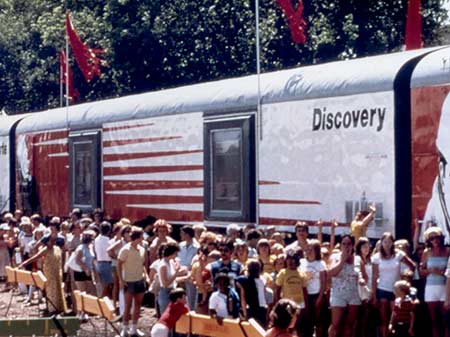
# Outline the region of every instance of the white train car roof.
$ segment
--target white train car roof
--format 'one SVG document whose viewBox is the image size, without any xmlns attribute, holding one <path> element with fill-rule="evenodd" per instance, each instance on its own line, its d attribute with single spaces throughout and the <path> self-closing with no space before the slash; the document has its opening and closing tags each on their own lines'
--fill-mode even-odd
<svg viewBox="0 0 450 337">
<path fill-rule="evenodd" d="M 17 134 L 54 129 L 78 129 L 99 128 L 105 122 L 113 122 L 172 114 L 206 111 L 221 109 L 225 111 L 229 109 L 256 107 L 257 101 L 257 75 L 243 77 L 204 83 L 159 91 L 76 105 L 72 107 L 54 109 L 36 113 L 22 121 L 17 128 Z M 302 67 L 263 74 L 261 78 L 261 95 L 263 104 L 281 101 L 341 96 L 361 93 L 392 90 L 397 73 L 405 63 L 417 57 L 433 51 L 439 48 L 424 49 L 329 63 Z"/>
<path fill-rule="evenodd" d="M 29 115 L 30 114 L 21 114 L 17 115 L 13 115 L 7 116 L 9 115 L 4 116 L 0 116 L 0 136 L 8 136 L 13 125 L 18 121 Z"/>
<path fill-rule="evenodd" d="M 411 88 L 433 85 L 445 84 L 450 82 L 450 47 L 446 47 L 441 49 L 427 55 L 422 58 L 414 69 L 411 80 Z"/>
</svg>

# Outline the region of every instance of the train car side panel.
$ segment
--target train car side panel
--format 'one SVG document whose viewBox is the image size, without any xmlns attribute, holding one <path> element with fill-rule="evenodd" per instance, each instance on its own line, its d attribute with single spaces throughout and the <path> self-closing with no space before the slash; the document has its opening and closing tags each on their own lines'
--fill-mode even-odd
<svg viewBox="0 0 450 337">
<path fill-rule="evenodd" d="M 335 219 L 342 223 L 349 223 L 359 209 L 367 209 L 368 203 L 375 203 L 377 207 L 376 219 L 369 229 L 368 234 L 372 237 L 377 237 L 383 231 L 388 230 L 392 231 L 395 219 L 394 126 L 394 96 L 392 91 L 272 104 L 264 106 L 263 115 L 263 136 L 260 153 L 260 223 L 265 224 L 292 224 L 299 219 L 310 221 Z"/>
<path fill-rule="evenodd" d="M 103 124 L 103 152 L 104 206 L 110 216 L 115 217 L 127 216 L 133 219 L 141 219 L 151 216 L 157 218 L 161 217 L 173 222 L 196 221 L 203 221 L 203 127 L 202 112 L 145 119 L 135 121 Z"/>
</svg>

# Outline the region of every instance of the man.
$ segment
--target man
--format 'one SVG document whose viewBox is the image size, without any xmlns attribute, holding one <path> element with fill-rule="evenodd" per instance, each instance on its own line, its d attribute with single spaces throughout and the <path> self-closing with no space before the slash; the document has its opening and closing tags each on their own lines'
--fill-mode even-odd
<svg viewBox="0 0 450 337">
<path fill-rule="evenodd" d="M 180 246 L 180 250 L 178 256 L 181 266 L 185 267 L 187 270 L 191 271 L 192 267 L 192 261 L 194 257 L 195 257 L 200 246 L 194 239 L 195 235 L 195 232 L 193 228 L 189 226 L 185 226 L 181 228 L 180 234 L 182 241 L 179 246 Z M 186 292 L 188 305 L 191 310 L 195 310 L 196 301 L 197 295 L 196 287 L 193 282 L 188 279 L 185 283 Z"/>
<path fill-rule="evenodd" d="M 305 250 L 307 245 L 308 245 L 308 240 L 307 240 L 309 232 L 307 223 L 302 221 L 298 221 L 295 226 L 295 231 L 297 240 L 289 245 L 285 247 L 285 253 L 287 254 L 290 252 L 297 252 L 299 248 L 303 250 L 304 251 Z"/>
<path fill-rule="evenodd" d="M 207 268 L 210 272 L 211 279 L 215 280 L 216 275 L 219 273 L 223 273 L 227 274 L 230 278 L 232 280 L 236 279 L 242 272 L 242 265 L 237 262 L 232 260 L 234 249 L 234 242 L 229 239 L 224 239 L 219 243 L 218 248 L 221 254 L 221 258 L 220 259 L 209 264 Z M 232 282 L 233 288 L 234 286 L 234 282 Z"/>
<path fill-rule="evenodd" d="M 259 230 L 255 229 L 253 229 L 248 232 L 246 237 L 248 246 L 248 256 L 249 258 L 253 258 L 257 256 L 258 254 L 256 249 L 258 241 L 262 238 L 262 234 Z"/>
<path fill-rule="evenodd" d="M 445 100 L 442 109 L 439 127 L 436 141 L 436 145 L 439 152 L 439 170 L 433 186 L 432 196 L 427 207 L 424 219 L 424 223 L 427 224 L 431 223 L 440 227 L 445 237 L 446 244 L 450 244 L 450 214 L 449 210 L 450 200 L 450 176 L 447 164 L 450 159 L 450 95 L 448 95 Z M 421 239 L 423 235 L 428 226 L 422 226 Z"/>
<path fill-rule="evenodd" d="M 125 305 L 123 317 L 123 323 L 120 337 L 124 337 L 129 335 L 134 336 L 143 336 L 144 334 L 137 329 L 137 325 L 140 313 L 140 309 L 146 288 L 146 282 L 149 283 L 149 278 L 146 271 L 145 264 L 145 250 L 141 244 L 143 240 L 143 229 L 133 226 L 131 234 L 131 242 L 127 243 L 119 252 L 118 259 L 118 275 L 120 288 L 124 289 Z M 132 324 L 129 332 L 128 325 L 133 301 L 134 303 L 132 317 Z"/>
<path fill-rule="evenodd" d="M 111 258 L 107 252 L 109 245 L 110 238 L 111 226 L 109 222 L 103 221 L 100 225 L 100 235 L 95 238 L 94 245 L 94 252 L 96 259 L 96 267 L 102 289 L 102 297 L 106 296 L 111 297 L 112 293 L 113 278 L 111 262 Z"/>
</svg>

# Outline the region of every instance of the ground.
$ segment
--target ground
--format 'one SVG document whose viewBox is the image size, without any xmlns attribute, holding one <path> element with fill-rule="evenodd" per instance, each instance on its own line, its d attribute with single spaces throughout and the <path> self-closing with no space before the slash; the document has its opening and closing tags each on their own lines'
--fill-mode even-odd
<svg viewBox="0 0 450 337">
<path fill-rule="evenodd" d="M 30 305 L 23 304 L 25 297 L 17 294 L 18 292 L 14 289 L 14 295 L 11 300 L 12 291 L 0 291 L 0 318 L 9 318 L 40 317 L 40 314 L 45 307 L 45 303 L 41 303 L 38 308 L 38 304 Z M 105 321 L 96 317 L 90 317 L 87 323 L 82 323 L 78 336 L 81 337 L 91 337 L 97 335 L 105 336 Z M 150 336 L 150 330 L 152 325 L 156 322 L 155 310 L 145 307 L 141 311 L 141 317 L 139 321 L 138 328 L 144 332 L 146 336 Z M 116 335 L 108 324 L 108 336 L 112 337 Z M 7 307 L 11 301 L 11 305 L 8 311 Z M 119 327 L 118 322 L 115 326 Z M 1 331 L 0 332 L 0 336 L 2 336 Z M 36 303 L 37 299 L 33 302 Z"/>
</svg>

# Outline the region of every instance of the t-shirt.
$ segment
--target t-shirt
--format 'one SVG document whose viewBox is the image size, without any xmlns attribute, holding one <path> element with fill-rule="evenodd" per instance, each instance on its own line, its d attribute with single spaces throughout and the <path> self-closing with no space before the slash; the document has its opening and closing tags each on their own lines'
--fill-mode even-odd
<svg viewBox="0 0 450 337">
<path fill-rule="evenodd" d="M 377 288 L 381 290 L 392 292 L 394 291 L 394 283 L 400 279 L 400 268 L 401 260 L 404 258 L 405 254 L 403 251 L 397 251 L 392 257 L 388 259 L 382 258 L 380 253 L 374 254 L 371 259 L 373 264 L 378 265 L 379 273 L 377 284 Z"/>
<path fill-rule="evenodd" d="M 138 245 L 136 250 L 131 244 L 132 243 L 128 243 L 119 251 L 118 260 L 123 261 L 123 274 L 122 276 L 125 282 L 132 282 L 141 281 L 144 277 L 143 272 L 143 268 L 145 261 L 145 250 L 142 246 Z"/>
<path fill-rule="evenodd" d="M 411 313 L 413 313 L 415 308 L 415 304 L 414 303 L 408 295 L 405 299 L 397 298 L 395 299 L 393 311 L 394 313 L 394 323 L 397 323 L 410 324 L 411 320 Z"/>
<path fill-rule="evenodd" d="M 228 318 L 232 318 L 231 314 L 229 314 L 227 307 L 227 295 L 220 292 L 220 291 L 216 291 L 211 294 L 211 296 L 209 300 L 208 308 L 211 310 L 215 310 L 215 311 L 219 317 Z"/>
<path fill-rule="evenodd" d="M 304 273 L 296 269 L 295 270 L 287 269 L 282 269 L 277 276 L 276 283 L 277 286 L 281 287 L 282 294 L 282 298 L 286 298 L 292 300 L 301 306 L 305 305 L 304 304 L 303 288 L 307 287 L 306 286 L 306 279 Z"/>
<path fill-rule="evenodd" d="M 169 329 L 173 329 L 175 327 L 176 323 L 181 316 L 189 312 L 189 309 L 187 305 L 182 303 L 178 303 L 170 302 L 169 304 L 160 318 L 158 322 L 163 324 L 167 326 Z"/>
<path fill-rule="evenodd" d="M 235 279 L 241 274 L 242 270 L 242 265 L 239 263 L 235 261 L 231 261 L 227 264 L 224 264 L 222 260 L 218 260 L 218 261 L 213 262 L 209 265 L 209 269 L 211 273 L 212 279 L 213 281 L 217 274 L 223 272 L 227 274 L 230 278 L 231 284 L 234 285 L 234 279 Z"/>
<path fill-rule="evenodd" d="M 300 270 L 305 274 L 307 287 L 307 291 L 309 295 L 318 294 L 320 291 L 321 284 L 320 279 L 320 273 L 326 270 L 326 266 L 324 262 L 320 260 L 321 261 L 313 261 L 311 262 L 306 259 L 301 259 L 300 264 Z"/>
<path fill-rule="evenodd" d="M 99 235 L 94 241 L 94 248 L 97 260 L 98 261 L 100 262 L 111 261 L 111 258 L 107 252 L 107 250 L 110 244 L 110 238 L 106 236 L 102 235 Z"/>
<path fill-rule="evenodd" d="M 164 266 L 166 267 L 166 271 L 167 279 L 168 279 L 172 278 L 176 271 L 175 270 L 175 262 L 172 260 L 166 261 L 165 259 L 161 259 L 157 267 L 158 272 L 158 276 L 160 287 L 163 287 L 163 283 L 161 278 L 162 268 Z M 175 279 L 166 287 L 169 288 L 174 288 L 176 287 L 176 283 Z"/>
</svg>

